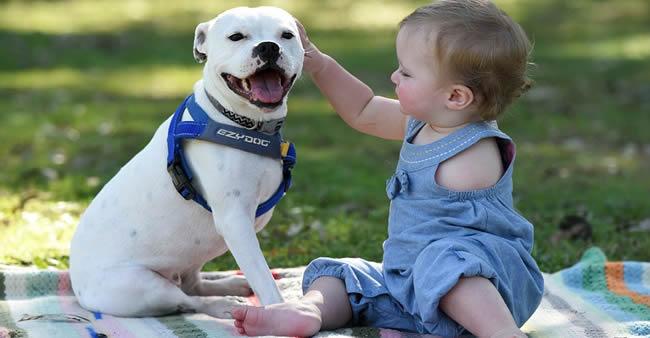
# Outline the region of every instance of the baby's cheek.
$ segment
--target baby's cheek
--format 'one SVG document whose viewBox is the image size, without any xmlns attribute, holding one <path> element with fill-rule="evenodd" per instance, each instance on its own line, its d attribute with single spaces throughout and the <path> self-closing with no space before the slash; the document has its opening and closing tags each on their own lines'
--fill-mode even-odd
<svg viewBox="0 0 650 338">
<path fill-rule="evenodd" d="M 402 86 L 398 86 L 395 91 L 397 95 L 398 99 L 401 103 L 404 99 L 405 101 L 407 97 L 408 96 L 406 92 Z"/>
<path fill-rule="evenodd" d="M 406 90 L 403 88 L 398 88 L 397 93 L 400 104 L 403 110 L 408 113 L 409 112 L 413 109 L 416 102 L 412 101 L 415 99 L 410 91 Z"/>
</svg>

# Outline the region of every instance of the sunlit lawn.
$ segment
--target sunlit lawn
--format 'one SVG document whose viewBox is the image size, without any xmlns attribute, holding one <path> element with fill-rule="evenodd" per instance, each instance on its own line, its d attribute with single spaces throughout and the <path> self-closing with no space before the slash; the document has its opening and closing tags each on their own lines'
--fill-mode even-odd
<svg viewBox="0 0 650 338">
<path fill-rule="evenodd" d="M 381 94 L 392 96 L 389 74 L 395 66 L 394 39 L 398 20 L 423 1 L 401 1 L 388 5 L 381 1 L 251 1 L 247 2 L 87 1 L 0 1 L 0 255 L 0 263 L 66 268 L 68 243 L 83 208 L 120 167 L 147 143 L 155 130 L 190 90 L 201 74 L 201 66 L 193 61 L 191 47 L 195 25 L 234 5 L 275 4 L 290 11 L 305 23 L 313 40 Z M 535 256 L 544 271 L 554 271 L 572 264 L 588 246 L 599 245 L 611 259 L 650 260 L 650 231 L 638 225 L 650 220 L 650 61 L 650 4 L 645 0 L 560 1 L 496 0 L 521 23 L 535 42 L 534 58 L 536 87 L 509 112 L 499 125 L 517 141 L 518 151 L 515 179 L 517 208 L 536 225 Z M 319 256 L 359 256 L 380 261 L 382 242 L 385 237 L 388 203 L 383 186 L 395 165 L 400 144 L 363 136 L 348 128 L 335 114 L 306 77 L 298 82 L 290 98 L 290 113 L 284 134 L 297 144 L 299 156 L 293 188 L 277 209 L 269 226 L 260 233 L 261 243 L 271 267 L 302 265 Z M 558 228 L 574 215 L 591 225 L 593 233 L 576 240 Z M 231 257 L 219 258 L 209 265 L 209 269 L 236 269 Z"/>
</svg>

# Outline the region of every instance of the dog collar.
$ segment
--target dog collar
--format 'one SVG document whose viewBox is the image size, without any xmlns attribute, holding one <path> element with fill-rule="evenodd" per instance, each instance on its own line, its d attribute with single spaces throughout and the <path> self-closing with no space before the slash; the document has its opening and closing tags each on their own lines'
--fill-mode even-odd
<svg viewBox="0 0 650 338">
<path fill-rule="evenodd" d="M 226 117 L 232 121 L 242 126 L 247 129 L 261 132 L 267 134 L 275 134 L 281 129 L 284 122 L 284 118 L 265 121 L 257 121 L 248 117 L 238 114 L 226 109 L 211 95 L 205 89 L 205 93 L 214 107 Z"/>
<path fill-rule="evenodd" d="M 187 200 L 193 200 L 211 213 L 211 208 L 192 184 L 193 175 L 187 163 L 181 142 L 182 139 L 197 139 L 225 145 L 244 151 L 272 158 L 281 159 L 283 168 L 283 178 L 276 192 L 266 201 L 258 206 L 255 217 L 259 217 L 273 208 L 280 200 L 291 186 L 291 171 L 295 165 L 297 156 L 295 146 L 291 143 L 283 141 L 281 135 L 278 131 L 272 135 L 260 132 L 219 123 L 209 118 L 208 114 L 196 103 L 193 93 L 183 101 L 176 110 L 173 116 L 168 130 L 167 143 L 168 152 L 167 161 L 167 170 L 178 193 Z M 182 121 L 182 116 L 186 108 L 192 117 L 194 121 Z"/>
</svg>

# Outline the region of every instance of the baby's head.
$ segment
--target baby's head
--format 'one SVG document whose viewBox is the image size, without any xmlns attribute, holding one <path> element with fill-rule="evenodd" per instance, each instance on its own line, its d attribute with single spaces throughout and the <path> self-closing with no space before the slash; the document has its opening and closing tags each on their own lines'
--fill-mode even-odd
<svg viewBox="0 0 650 338">
<path fill-rule="evenodd" d="M 400 24 L 400 30 L 408 29 L 428 32 L 424 42 L 431 53 L 437 74 L 438 80 L 465 86 L 471 91 L 472 108 L 478 112 L 483 120 L 493 120 L 503 113 L 506 107 L 530 87 L 531 81 L 527 78 L 528 60 L 531 49 L 531 45 L 523 29 L 505 13 L 488 0 L 441 0 L 419 8 L 402 20 Z"/>
</svg>

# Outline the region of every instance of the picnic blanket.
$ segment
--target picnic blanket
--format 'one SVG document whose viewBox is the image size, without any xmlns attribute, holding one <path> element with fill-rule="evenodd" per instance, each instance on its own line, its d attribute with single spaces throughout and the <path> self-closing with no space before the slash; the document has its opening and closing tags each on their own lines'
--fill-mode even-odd
<svg viewBox="0 0 650 338">
<path fill-rule="evenodd" d="M 650 262 L 608 262 L 600 249 L 592 248 L 587 250 L 580 261 L 571 267 L 552 274 L 544 274 L 545 292 L 541 305 L 522 329 L 532 337 L 650 337 Z M 215 319 L 202 314 L 183 314 L 146 318 L 122 318 L 86 311 L 79 306 L 71 290 L 68 271 L 50 271 L 16 268 L 0 268 L 0 338 L 11 337 L 64 338 L 81 337 L 227 337 L 236 336 L 231 320 Z M 355 327 L 320 333 L 316 337 L 428 337 L 424 335 L 409 334 L 386 329 Z M 297 299 L 301 294 L 300 287 L 303 267 L 273 270 L 280 288 L 287 301 Z M 204 273 L 206 278 L 222 278 L 236 271 Z M 257 304 L 257 300 L 253 297 L 248 299 L 251 304 Z"/>
</svg>

